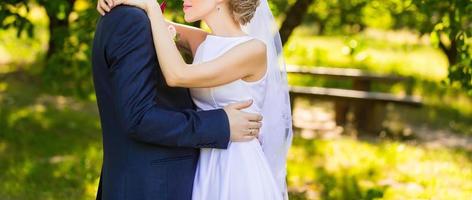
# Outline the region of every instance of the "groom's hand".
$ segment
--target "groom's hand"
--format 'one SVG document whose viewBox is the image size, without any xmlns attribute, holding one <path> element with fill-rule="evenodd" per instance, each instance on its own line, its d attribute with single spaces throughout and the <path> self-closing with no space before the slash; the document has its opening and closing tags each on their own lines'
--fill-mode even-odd
<svg viewBox="0 0 472 200">
<path fill-rule="evenodd" d="M 245 112 L 240 110 L 247 108 L 251 106 L 253 102 L 252 100 L 244 102 L 236 103 L 227 105 L 224 109 L 228 117 L 230 126 L 230 140 L 234 142 L 238 142 L 249 141 L 259 136 L 260 129 L 262 125 L 261 120 L 262 122 L 262 116 L 259 114 Z"/>
</svg>

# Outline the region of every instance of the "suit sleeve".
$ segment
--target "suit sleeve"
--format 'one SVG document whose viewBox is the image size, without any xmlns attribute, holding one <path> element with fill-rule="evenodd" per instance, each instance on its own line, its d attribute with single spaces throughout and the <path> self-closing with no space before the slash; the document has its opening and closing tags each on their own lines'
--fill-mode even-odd
<svg viewBox="0 0 472 200">
<path fill-rule="evenodd" d="M 155 100 L 159 98 L 156 91 L 158 63 L 153 43 L 149 19 L 143 11 L 138 9 L 134 9 L 122 17 L 107 42 L 105 48 L 111 81 L 112 94 L 115 98 L 115 109 L 123 127 L 130 137 L 138 141 L 158 145 L 181 147 L 193 147 L 198 148 L 205 147 L 226 149 L 228 144 L 230 135 L 227 115 L 222 109 L 216 110 L 197 112 L 191 109 L 178 111 L 167 109 L 158 105 Z"/>
</svg>

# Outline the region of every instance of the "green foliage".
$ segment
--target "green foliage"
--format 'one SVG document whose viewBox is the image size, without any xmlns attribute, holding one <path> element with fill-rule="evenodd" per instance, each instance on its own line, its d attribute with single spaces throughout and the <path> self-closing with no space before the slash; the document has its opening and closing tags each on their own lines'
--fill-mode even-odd
<svg viewBox="0 0 472 200">
<path fill-rule="evenodd" d="M 4 0 L 0 2 L 0 28 L 5 29 L 13 28 L 17 29 L 17 37 L 19 37 L 24 31 L 27 32 L 28 36 L 33 37 L 33 31 L 34 25 L 26 18 L 26 14 L 29 10 L 28 2 L 20 0 Z"/>
<path fill-rule="evenodd" d="M 418 30 L 422 33 L 430 33 L 433 39 L 432 42 L 442 50 L 447 55 L 450 66 L 449 71 L 449 82 L 452 84 L 457 83 L 472 95 L 472 49 L 471 45 L 472 27 L 472 5 L 470 0 L 451 0 L 447 1 L 441 0 L 412 0 L 421 13 L 419 15 L 419 22 Z"/>
<path fill-rule="evenodd" d="M 16 28 L 19 36 L 24 31 L 28 31 L 30 37 L 34 37 L 33 24 L 26 16 L 31 7 L 39 6 L 45 9 L 48 20 L 49 41 L 47 43 L 47 50 L 45 59 L 40 59 L 37 61 L 41 67 L 40 72 L 42 74 L 43 84 L 47 85 L 57 92 L 64 94 L 73 94 L 82 97 L 87 97 L 93 92 L 93 88 L 91 78 L 91 64 L 90 59 L 93 36 L 95 25 L 98 15 L 95 9 L 95 1 L 76 0 L 58 1 L 41 0 L 33 1 L 20 1 L 10 0 L 1 2 L 0 17 L 0 21 L 5 28 Z M 12 19 L 14 23 L 11 23 Z"/>
<path fill-rule="evenodd" d="M 381 29 L 409 29 L 417 32 L 419 37 L 425 34 L 430 36 L 433 45 L 442 50 L 447 57 L 449 64 L 449 73 L 447 82 L 452 85 L 456 85 L 467 91 L 472 95 L 472 68 L 471 61 L 472 49 L 471 45 L 472 25 L 472 5 L 469 0 L 373 0 L 369 1 L 361 0 L 318 0 L 310 7 L 308 15 L 305 19 L 305 24 L 315 25 L 315 33 L 322 34 L 334 34 L 351 35 L 356 34 L 363 30 L 367 27 Z"/>
<path fill-rule="evenodd" d="M 89 97 L 93 92 L 93 88 L 91 76 L 91 57 L 92 43 L 94 35 L 95 24 L 98 15 L 92 4 L 85 4 L 81 10 L 75 10 L 74 12 L 77 16 L 73 23 L 72 22 L 68 28 L 68 33 L 66 38 L 64 38 L 64 44 L 61 48 L 59 53 L 53 54 L 44 64 L 44 68 L 42 73 L 45 84 L 46 84 L 56 91 L 62 94 L 72 94 L 81 97 Z"/>
</svg>

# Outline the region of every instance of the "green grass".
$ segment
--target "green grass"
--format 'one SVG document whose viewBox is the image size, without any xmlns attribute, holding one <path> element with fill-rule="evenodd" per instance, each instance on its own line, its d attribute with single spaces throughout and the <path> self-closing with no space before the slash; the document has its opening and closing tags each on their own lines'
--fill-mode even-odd
<svg viewBox="0 0 472 200">
<path fill-rule="evenodd" d="M 443 148 L 431 149 L 420 146 L 389 140 L 373 142 L 369 142 L 343 137 L 345 138 L 307 140 L 300 138 L 295 138 L 289 157 L 289 186 L 301 189 L 298 195 L 308 199 L 372 199 L 376 198 L 384 199 L 468 199 L 472 194 L 472 154 L 461 151 Z"/>
<path fill-rule="evenodd" d="M 8 78 L 0 83 L 0 102 L 1 106 L 0 115 L 0 172 L 0 199 L 90 199 L 94 197 L 100 169 L 102 156 L 100 128 L 95 103 L 91 102 L 78 101 L 67 97 L 47 95 L 36 81 L 17 81 L 22 78 L 15 77 L 14 79 Z"/>
<path fill-rule="evenodd" d="M 100 128 L 95 102 L 51 95 L 33 79 L 16 74 L 2 77 L 0 85 L 1 120 L 0 127 L 0 199 L 92 199 L 95 194 L 101 164 L 102 154 Z M 404 142 L 385 140 L 370 142 L 348 138 L 306 140 L 296 136 L 289 156 L 288 173 L 292 199 L 371 199 L 375 197 L 381 199 L 465 199 L 472 195 L 472 154 L 461 150 L 442 148 L 429 149 L 425 147 Z"/>
</svg>

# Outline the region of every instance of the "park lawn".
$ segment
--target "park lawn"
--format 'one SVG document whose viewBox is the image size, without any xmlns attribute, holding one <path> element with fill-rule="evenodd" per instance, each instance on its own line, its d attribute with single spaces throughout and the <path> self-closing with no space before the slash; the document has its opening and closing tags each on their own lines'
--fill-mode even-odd
<svg viewBox="0 0 472 200">
<path fill-rule="evenodd" d="M 19 76 L 9 77 L 0 76 L 0 87 L 0 184 L 0 199 L 93 199 L 95 194 L 101 165 L 102 153 L 100 127 L 95 103 L 90 101 L 78 100 L 68 97 L 50 95 L 44 92 L 44 89 L 39 87 L 39 82 Z"/>
<path fill-rule="evenodd" d="M 100 128 L 95 102 L 60 96 L 50 95 L 33 80 L 26 78 L 8 76 L 1 81 L 0 96 L 2 105 L 0 115 L 1 119 L 0 152 L 0 199 L 92 199 L 95 193 L 101 164 L 102 154 Z M 385 140 L 370 142 L 343 137 L 335 139 L 321 139 L 307 140 L 296 135 L 289 155 L 288 176 L 292 199 L 369 199 L 376 197 L 383 199 L 464 199 L 472 194 L 472 154 L 463 151 L 443 148 L 433 149 L 398 141 Z"/>
<path fill-rule="evenodd" d="M 440 148 L 433 149 L 403 142 L 389 140 L 365 141 L 345 137 L 334 139 L 319 139 L 309 140 L 298 137 L 294 140 L 289 157 L 288 177 L 289 183 L 293 190 L 301 190 L 296 194 L 314 199 L 440 199 L 445 200 L 468 199 L 472 194 L 472 159 L 472 154 L 459 150 Z"/>
</svg>

